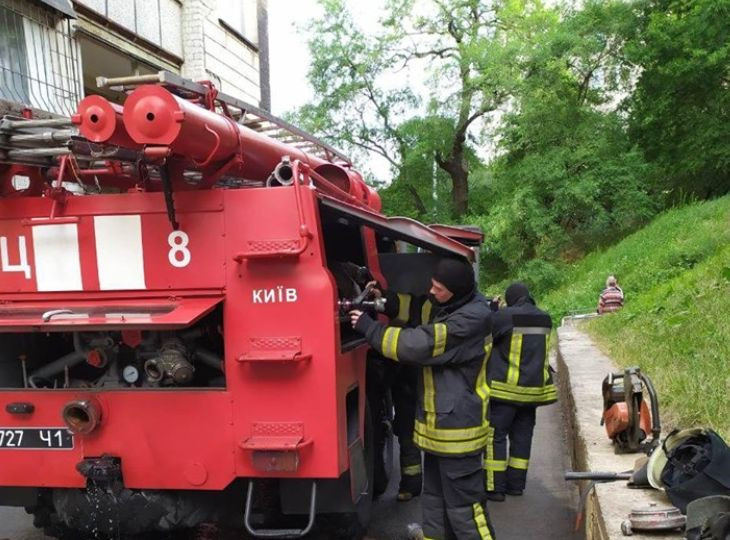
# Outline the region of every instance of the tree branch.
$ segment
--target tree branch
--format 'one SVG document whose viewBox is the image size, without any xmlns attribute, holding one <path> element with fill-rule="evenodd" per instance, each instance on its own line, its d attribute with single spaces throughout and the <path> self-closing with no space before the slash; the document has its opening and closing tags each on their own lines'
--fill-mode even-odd
<svg viewBox="0 0 730 540">
<path fill-rule="evenodd" d="M 419 213 L 422 214 L 427 214 L 427 209 L 416 189 L 410 184 L 406 183 L 405 185 L 406 189 L 413 199 Z"/>
</svg>

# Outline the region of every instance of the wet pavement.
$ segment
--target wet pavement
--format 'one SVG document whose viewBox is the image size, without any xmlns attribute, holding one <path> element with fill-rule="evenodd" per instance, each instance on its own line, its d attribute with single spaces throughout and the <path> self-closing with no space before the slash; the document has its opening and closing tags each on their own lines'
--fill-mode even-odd
<svg viewBox="0 0 730 540">
<path fill-rule="evenodd" d="M 566 449 L 563 419 L 559 405 L 539 408 L 536 431 L 528 477 L 528 487 L 523 497 L 510 497 L 503 503 L 490 503 L 488 509 L 498 540 L 521 540 L 539 537 L 543 540 L 579 540 L 583 537 L 572 532 L 576 506 L 574 488 L 562 479 L 563 472 L 570 467 Z M 368 535 L 368 540 L 406 540 L 408 525 L 420 522 L 420 508 L 418 498 L 403 504 L 395 500 L 398 478 L 393 477 L 387 492 L 374 504 L 372 520 Z M 0 540 L 48 540 L 45 535 L 33 528 L 31 517 L 22 509 L 0 507 Z M 326 540 L 335 538 L 321 533 L 310 537 L 312 540 Z M 226 538 L 240 540 L 244 536 L 239 532 Z M 207 535 L 201 535 L 198 540 L 205 540 Z"/>
<path fill-rule="evenodd" d="M 504 503 L 489 502 L 488 509 L 497 540 L 523 540 L 534 538 L 545 540 L 581 540 L 584 536 L 573 532 L 577 495 L 574 485 L 567 484 L 563 478 L 564 471 L 572 468 L 566 448 L 565 424 L 559 404 L 539 408 L 528 477 L 527 489 L 522 497 L 508 497 Z M 406 503 L 395 502 L 396 483 L 392 480 L 388 492 L 375 504 L 374 517 L 369 531 L 368 540 L 405 540 L 409 537 L 406 532 L 408 524 L 420 522 L 420 507 L 417 499 Z"/>
</svg>

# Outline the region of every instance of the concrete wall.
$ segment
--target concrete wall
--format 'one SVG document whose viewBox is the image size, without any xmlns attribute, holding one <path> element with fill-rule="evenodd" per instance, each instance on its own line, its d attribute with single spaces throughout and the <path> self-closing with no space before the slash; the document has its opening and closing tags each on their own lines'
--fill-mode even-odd
<svg viewBox="0 0 730 540">
<path fill-rule="evenodd" d="M 183 56 L 185 61 L 182 67 L 182 75 L 188 78 L 200 80 L 208 79 L 213 81 L 221 91 L 259 105 L 261 98 L 261 86 L 259 73 L 258 28 L 257 0 L 185 0 L 182 13 L 183 43 Z"/>
<path fill-rule="evenodd" d="M 183 6 L 178 0 L 75 0 L 77 4 L 85 5 L 101 16 L 110 20 L 127 30 L 143 38 L 150 43 L 178 57 L 183 57 L 183 36 L 181 23 Z"/>
<path fill-rule="evenodd" d="M 161 49 L 160 68 L 169 69 L 169 55 L 180 58 L 179 71 L 185 77 L 196 80 L 212 80 L 222 92 L 256 104 L 260 103 L 262 97 L 259 70 L 260 63 L 259 46 L 259 4 L 266 6 L 266 2 L 262 0 L 75 0 L 78 5 L 82 5 L 145 40 L 148 44 Z M 130 53 L 140 56 L 138 51 L 130 49 Z"/>
<path fill-rule="evenodd" d="M 173 71 L 193 80 L 212 80 L 222 92 L 257 105 L 269 106 L 268 87 L 268 54 L 266 24 L 267 0 L 73 0 L 79 18 L 70 21 L 36 3 L 23 0 L 0 0 L 0 8 L 13 14 L 12 18 L 2 17 L 0 23 L 13 24 L 12 32 L 7 28 L 0 28 L 0 99 L 33 107 L 56 114 L 70 115 L 84 94 L 84 85 L 90 93 L 95 91 L 95 76 L 115 76 L 149 73 L 162 69 Z M 107 60 L 110 54 L 116 55 L 117 61 Z M 59 38 L 59 29 L 63 30 L 65 41 Z M 263 85 L 261 70 L 263 64 Z"/>
</svg>

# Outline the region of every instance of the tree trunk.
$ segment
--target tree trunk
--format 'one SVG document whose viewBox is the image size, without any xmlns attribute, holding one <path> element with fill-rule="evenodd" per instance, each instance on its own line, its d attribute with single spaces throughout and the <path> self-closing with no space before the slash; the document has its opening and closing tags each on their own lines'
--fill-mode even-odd
<svg viewBox="0 0 730 540">
<path fill-rule="evenodd" d="M 465 163 L 464 163 L 451 173 L 452 183 L 452 216 L 455 218 L 459 218 L 468 212 L 468 171 Z"/>
<path fill-rule="evenodd" d="M 449 174 L 452 184 L 451 194 L 452 202 L 451 215 L 456 220 L 468 212 L 468 177 L 469 173 L 467 160 L 464 156 L 462 151 L 458 151 L 444 160 L 436 158 L 437 165 Z"/>
<path fill-rule="evenodd" d="M 410 185 L 406 185 L 407 190 L 411 196 L 416 207 L 418 211 L 421 216 L 425 216 L 428 212 L 422 200 L 417 191 L 414 187 Z"/>
</svg>

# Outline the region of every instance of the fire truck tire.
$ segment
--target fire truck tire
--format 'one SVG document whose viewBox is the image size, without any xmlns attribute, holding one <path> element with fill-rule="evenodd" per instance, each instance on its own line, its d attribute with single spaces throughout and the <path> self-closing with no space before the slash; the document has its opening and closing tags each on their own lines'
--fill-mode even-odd
<svg viewBox="0 0 730 540">
<path fill-rule="evenodd" d="M 374 484 L 374 497 L 378 497 L 386 492 L 393 471 L 395 455 L 393 425 L 393 404 L 391 392 L 389 389 L 383 397 L 382 409 L 380 417 L 375 419 L 374 429 L 378 431 L 374 439 L 375 443 Z"/>
<path fill-rule="evenodd" d="M 33 523 L 35 527 L 42 530 L 45 536 L 62 540 L 85 540 L 89 538 L 78 531 L 74 531 L 66 526 L 55 512 L 51 504 L 45 501 L 41 498 L 38 505 L 33 507 L 26 507 L 26 513 L 33 515 Z"/>
<path fill-rule="evenodd" d="M 375 452 L 373 425 L 369 407 L 366 402 L 364 433 L 365 460 L 368 479 L 368 489 L 357 504 L 354 512 L 342 514 L 323 514 L 317 517 L 318 529 L 329 533 L 329 538 L 335 538 L 345 540 L 361 540 L 365 537 L 372 510 L 374 483 L 374 474 Z"/>
<path fill-rule="evenodd" d="M 209 502 L 209 493 L 185 497 L 178 497 L 174 494 L 158 496 L 154 493 L 124 489 L 117 496 L 115 503 L 126 509 L 124 521 L 114 526 L 120 528 L 113 531 L 97 530 L 98 534 L 92 534 L 85 530 L 90 524 L 84 518 L 84 513 L 77 504 L 79 500 L 83 501 L 85 497 L 81 490 L 58 490 L 41 493 L 35 506 L 26 508 L 26 512 L 33 515 L 35 527 L 43 530 L 45 535 L 62 540 L 88 540 L 121 531 L 124 538 L 141 538 L 150 533 L 160 534 L 164 532 L 193 530 L 201 524 L 218 517 L 210 507 L 223 508 L 219 498 L 214 504 Z"/>
</svg>

